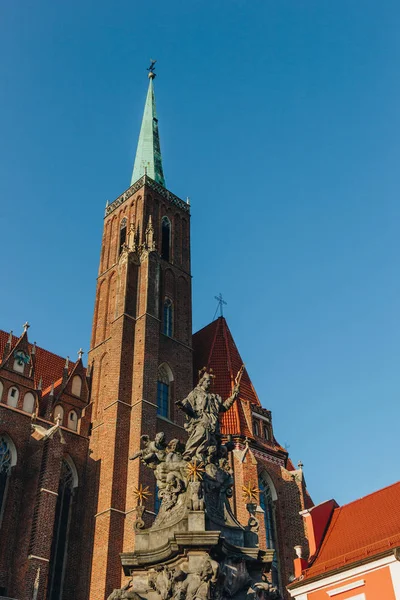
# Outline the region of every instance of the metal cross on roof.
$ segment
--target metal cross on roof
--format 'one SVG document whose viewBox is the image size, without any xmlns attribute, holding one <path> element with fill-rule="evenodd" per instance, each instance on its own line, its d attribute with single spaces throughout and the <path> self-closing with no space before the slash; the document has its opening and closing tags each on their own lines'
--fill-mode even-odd
<svg viewBox="0 0 400 600">
<path fill-rule="evenodd" d="M 223 300 L 222 294 L 221 293 L 217 296 L 215 296 L 215 298 L 218 302 L 218 304 L 213 319 L 214 321 L 219 309 L 220 315 L 218 316 L 223 317 L 223 305 L 227 305 L 227 302 Z"/>
</svg>

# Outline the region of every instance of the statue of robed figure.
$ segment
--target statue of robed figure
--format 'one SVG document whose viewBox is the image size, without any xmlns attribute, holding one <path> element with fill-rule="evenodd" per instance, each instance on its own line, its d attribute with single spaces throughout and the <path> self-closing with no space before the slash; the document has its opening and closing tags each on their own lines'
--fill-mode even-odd
<svg viewBox="0 0 400 600">
<path fill-rule="evenodd" d="M 190 460 L 194 457 L 201 461 L 205 462 L 209 447 L 218 447 L 220 443 L 220 434 L 219 417 L 220 413 L 230 409 L 239 395 L 240 383 L 243 372 L 244 366 L 242 366 L 236 377 L 232 393 L 225 401 L 218 394 L 214 394 L 210 392 L 212 381 L 214 377 L 212 373 L 204 369 L 201 373 L 199 382 L 186 398 L 177 401 L 176 405 L 187 414 L 187 420 L 185 427 L 189 436 L 185 446 L 184 457 L 186 460 Z"/>
</svg>

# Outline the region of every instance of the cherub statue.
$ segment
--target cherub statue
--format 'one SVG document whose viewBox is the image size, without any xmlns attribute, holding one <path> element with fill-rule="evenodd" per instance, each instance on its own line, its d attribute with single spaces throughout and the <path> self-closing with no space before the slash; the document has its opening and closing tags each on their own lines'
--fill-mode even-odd
<svg viewBox="0 0 400 600">
<path fill-rule="evenodd" d="M 144 446 L 144 447 L 133 455 L 129 460 L 134 460 L 140 457 L 147 466 L 154 467 L 165 459 L 167 444 L 164 432 L 160 432 L 156 434 L 154 441 L 151 441 L 148 435 L 142 435 L 140 439 Z"/>
</svg>

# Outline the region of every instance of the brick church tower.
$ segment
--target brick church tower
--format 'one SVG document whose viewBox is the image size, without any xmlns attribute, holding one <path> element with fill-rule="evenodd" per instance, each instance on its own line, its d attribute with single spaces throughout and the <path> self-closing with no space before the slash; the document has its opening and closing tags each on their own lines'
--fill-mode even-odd
<svg viewBox="0 0 400 600">
<path fill-rule="evenodd" d="M 153 84 L 155 73 L 150 69 L 148 90 L 130 188 L 106 208 L 89 361 L 93 368 L 92 396 L 93 416 L 90 446 L 92 463 L 91 482 L 94 522 L 90 600 L 99 600 L 121 584 L 121 568 L 119 553 L 133 548 L 133 529 L 136 501 L 134 491 L 139 484 L 149 485 L 154 497 L 154 482 L 140 462 L 127 460 L 140 449 L 140 435 L 147 434 L 153 438 L 157 431 L 164 431 L 169 439 L 184 436 L 182 416 L 175 410 L 174 400 L 185 397 L 192 387 L 191 297 L 189 205 L 167 190 L 163 173 Z"/>
<path fill-rule="evenodd" d="M 133 550 L 138 486 L 149 486 L 152 495 L 146 506 L 149 525 L 158 508 L 153 475 L 137 460 L 129 460 L 140 448 L 143 433 L 154 439 L 156 432 L 165 432 L 167 440 L 186 438 L 183 413 L 175 408 L 175 401 L 185 398 L 197 382 L 198 371 L 205 366 L 215 374 L 212 391 L 226 398 L 231 394 L 235 377 L 243 362 L 225 319 L 221 316 L 193 335 L 191 319 L 190 206 L 165 188 L 153 86 L 155 74 L 150 67 L 148 89 L 131 184 L 123 194 L 106 207 L 88 367 L 84 368 L 81 349 L 76 362 L 61 357 L 28 341 L 28 322 L 20 338 L 0 330 L 0 539 L 8 542 L 0 545 L 0 598 L 23 600 L 105 600 L 113 589 L 125 584 L 119 553 Z M 221 418 L 221 435 L 235 443 L 230 458 L 234 484 L 231 506 L 242 526 L 249 524 L 243 490 L 252 488 L 257 507 L 260 547 L 276 550 L 270 576 L 285 599 L 289 598 L 285 588 L 293 576 L 293 547 L 301 544 L 307 554 L 306 528 L 299 512 L 312 507 L 301 464 L 296 470 L 285 449 L 275 439 L 271 414 L 258 397 L 245 368 L 237 401 Z"/>
</svg>

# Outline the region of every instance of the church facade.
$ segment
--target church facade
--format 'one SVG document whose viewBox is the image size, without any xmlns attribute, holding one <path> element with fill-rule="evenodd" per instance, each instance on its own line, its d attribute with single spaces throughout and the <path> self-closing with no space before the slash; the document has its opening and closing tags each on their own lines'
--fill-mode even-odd
<svg viewBox="0 0 400 600">
<path fill-rule="evenodd" d="M 154 72 L 150 70 L 148 89 L 131 184 L 128 189 L 106 208 L 95 301 L 91 345 L 86 369 L 80 351 L 76 363 L 56 355 L 29 342 L 27 322 L 20 337 L 4 331 L 0 332 L 0 571 L 0 597 L 21 600 L 102 600 L 126 582 L 121 568 L 120 553 L 133 550 L 138 486 L 149 486 L 150 496 L 146 503 L 146 523 L 151 524 L 159 506 L 154 482 L 142 462 L 130 459 L 140 450 L 142 434 L 153 438 L 162 430 L 168 439 L 185 439 L 184 418 L 174 403 L 188 395 L 203 366 L 213 370 L 213 391 L 227 399 L 243 362 L 225 319 L 221 316 L 192 336 L 190 236 L 190 205 L 165 188 L 154 92 Z M 239 521 L 245 525 L 249 517 L 242 493 L 251 486 L 257 499 L 260 547 L 276 549 L 270 576 L 287 598 L 286 586 L 293 575 L 293 547 L 299 543 L 307 547 L 305 527 L 299 512 L 312 507 L 301 468 L 294 468 L 286 450 L 275 440 L 271 412 L 262 406 L 245 368 L 241 382 L 239 399 L 221 418 L 221 435 L 235 443 L 230 458 L 235 484 L 231 505 Z"/>
</svg>

